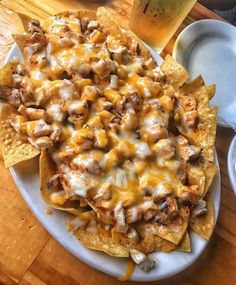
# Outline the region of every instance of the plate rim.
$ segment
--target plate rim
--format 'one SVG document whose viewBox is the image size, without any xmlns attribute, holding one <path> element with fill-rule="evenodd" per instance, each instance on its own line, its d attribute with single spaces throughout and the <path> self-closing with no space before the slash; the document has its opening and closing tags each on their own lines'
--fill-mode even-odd
<svg viewBox="0 0 236 285">
<path fill-rule="evenodd" d="M 186 36 L 193 27 L 204 25 L 210 23 L 210 25 L 208 25 L 208 29 L 211 29 L 212 26 L 217 25 L 223 26 L 229 28 L 227 29 L 235 30 L 236 32 L 236 27 L 235 27 L 231 24 L 230 23 L 219 20 L 213 19 L 203 19 L 199 20 L 190 24 L 181 31 L 176 40 L 173 48 L 173 52 L 172 54 L 174 59 L 178 60 L 178 52 L 180 43 L 182 38 Z M 219 122 L 219 118 L 218 116 L 217 124 L 222 127 L 229 128 L 231 128 L 230 124 L 226 123 L 221 117 Z M 197 38 L 198 37 L 195 37 L 195 41 Z M 180 62 L 178 62 L 181 64 L 184 64 Z"/>
<path fill-rule="evenodd" d="M 98 262 L 91 263 L 87 258 L 82 255 L 78 256 L 75 251 L 71 250 L 64 242 L 60 241 L 59 236 L 57 236 L 51 228 L 47 227 L 43 219 L 38 212 L 33 209 L 33 205 L 31 204 L 30 197 L 24 189 L 24 187 L 17 175 L 14 167 L 10 167 L 10 172 L 21 194 L 25 200 L 28 206 L 37 218 L 41 224 L 60 244 L 62 246 L 77 258 L 96 269 L 117 278 L 117 273 L 106 269 L 105 267 L 99 266 Z M 170 273 L 170 272 L 165 273 L 160 276 L 156 275 L 154 276 L 150 276 L 144 272 L 140 279 L 132 275 L 129 281 L 134 281 L 145 282 L 156 281 L 168 278 L 177 274 L 181 272 L 190 266 L 198 259 L 205 249 L 209 242 L 210 241 L 204 241 L 204 245 L 202 246 L 201 250 L 194 254 L 191 260 L 187 262 L 174 271 Z M 214 203 L 215 211 L 215 224 L 216 224 L 218 217 L 221 199 L 221 177 L 218 159 L 215 151 L 215 162 L 217 166 L 218 170 L 217 174 L 214 181 L 214 189 L 212 189 L 212 193 L 216 196 Z M 10 50 L 4 62 L 4 64 L 9 61 L 12 57 L 16 57 L 17 52 L 18 48 L 15 43 Z M 150 48 L 149 49 L 156 60 L 156 57 L 160 57 L 155 51 Z M 191 233 L 191 235 L 196 235 L 195 233 Z M 181 252 L 184 256 L 185 252 Z M 158 271 L 158 265 L 157 267 L 157 273 Z"/>
<path fill-rule="evenodd" d="M 236 135 L 235 135 L 232 140 L 230 144 L 230 145 L 227 157 L 227 164 L 228 174 L 232 189 L 233 190 L 235 195 L 236 195 L 236 171 L 235 173 L 236 158 L 234 162 L 233 159 L 233 155 L 235 154 L 236 157 Z"/>
</svg>

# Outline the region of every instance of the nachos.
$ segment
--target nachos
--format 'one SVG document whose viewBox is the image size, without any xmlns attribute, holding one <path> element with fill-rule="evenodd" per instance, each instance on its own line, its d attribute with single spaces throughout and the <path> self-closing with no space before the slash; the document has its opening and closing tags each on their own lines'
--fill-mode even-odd
<svg viewBox="0 0 236 285">
<path fill-rule="evenodd" d="M 156 264 L 147 254 L 156 251 L 169 252 L 173 250 L 191 251 L 191 245 L 188 233 L 191 229 L 206 239 L 210 238 L 214 224 L 214 212 L 207 194 L 216 172 L 214 161 L 214 153 L 217 107 L 209 107 L 209 101 L 214 94 L 215 86 L 206 86 L 200 76 L 190 83 L 186 83 L 188 72 L 169 55 L 159 67 L 145 46 L 132 32 L 122 30 L 109 12 L 101 6 L 96 12 L 86 11 L 76 11 L 60 13 L 41 23 L 21 15 L 26 34 L 13 36 L 24 56 L 24 65 L 15 60 L 6 64 L 0 71 L 0 97 L 6 102 L 1 104 L 0 127 L 0 138 L 3 155 L 6 167 L 32 158 L 40 154 L 40 191 L 45 202 L 53 208 L 71 213 L 76 217 L 69 222 L 69 228 L 86 247 L 119 257 L 130 257 L 145 271 L 150 271 Z"/>
</svg>

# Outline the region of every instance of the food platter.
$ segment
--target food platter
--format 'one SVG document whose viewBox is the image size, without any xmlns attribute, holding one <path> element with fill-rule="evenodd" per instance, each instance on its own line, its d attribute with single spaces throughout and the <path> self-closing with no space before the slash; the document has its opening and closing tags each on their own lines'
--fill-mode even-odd
<svg viewBox="0 0 236 285">
<path fill-rule="evenodd" d="M 119 277 L 124 273 L 127 262 L 126 260 L 111 257 L 104 254 L 92 251 L 82 246 L 74 236 L 67 231 L 66 226 L 69 214 L 64 213 L 54 210 L 52 215 L 47 215 L 45 210 L 49 207 L 41 200 L 39 188 L 38 163 L 38 159 L 36 158 L 30 161 L 24 162 L 16 166 L 10 168 L 13 177 L 22 195 L 31 209 L 42 224 L 54 238 L 58 240 L 67 250 L 83 261 L 97 269 L 113 276 Z M 149 273 L 145 274 L 137 267 L 130 280 L 139 281 L 151 281 L 158 280 L 169 277 L 183 270 L 189 266 L 200 256 L 208 242 L 191 232 L 192 248 L 192 252 L 190 253 L 179 252 L 165 253 L 160 252 L 151 254 L 157 262 L 157 267 Z M 212 199 L 214 204 L 215 214 L 215 222 L 217 219 L 220 202 L 220 174 L 218 169 L 218 171 L 211 189 Z M 8 62 L 14 58 L 18 58 L 22 60 L 21 53 L 15 44 L 9 54 L 6 60 Z M 154 58 L 160 60 L 159 56 L 155 54 Z M 216 165 L 220 168 L 216 157 Z"/>
</svg>

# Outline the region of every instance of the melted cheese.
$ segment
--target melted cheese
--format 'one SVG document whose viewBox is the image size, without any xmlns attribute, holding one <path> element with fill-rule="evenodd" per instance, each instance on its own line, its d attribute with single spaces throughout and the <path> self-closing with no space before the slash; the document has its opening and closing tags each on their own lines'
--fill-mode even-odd
<svg viewBox="0 0 236 285">
<path fill-rule="evenodd" d="M 125 281 L 129 280 L 129 279 L 132 275 L 135 269 L 136 265 L 132 259 L 129 259 L 128 263 L 127 264 L 126 269 L 123 275 L 118 278 L 119 281 Z"/>
<path fill-rule="evenodd" d="M 30 65 L 30 78 L 25 77 L 22 85 L 27 91 L 32 93 L 35 100 L 39 106 L 48 112 L 52 119 L 61 129 L 60 145 L 54 154 L 58 156 L 57 163 L 60 170 L 66 177 L 71 193 L 80 197 L 93 199 L 101 189 L 108 189 L 109 195 L 101 202 L 112 212 L 118 203 L 125 208 L 132 206 L 139 205 L 143 202 L 143 188 L 162 196 L 167 188 L 179 183 L 174 163 L 159 158 L 153 150 L 154 141 L 150 140 L 144 141 L 141 132 L 148 131 L 151 136 L 156 129 L 147 129 L 158 123 L 167 129 L 169 121 L 169 114 L 173 108 L 173 101 L 171 97 L 158 95 L 161 90 L 160 85 L 153 81 L 146 73 L 153 73 L 152 69 L 143 69 L 144 61 L 141 57 L 128 56 L 123 64 L 115 63 L 108 59 L 104 49 L 106 45 L 119 55 L 119 50 L 128 50 L 110 36 L 107 37 L 107 41 L 105 45 L 102 36 L 97 44 L 91 43 L 91 37 L 81 33 L 80 21 L 74 17 L 55 17 L 45 24 L 47 31 L 47 46 L 34 55 L 34 64 Z M 88 64 L 93 68 L 92 63 L 98 62 L 102 58 L 113 63 L 108 70 L 113 76 L 119 74 L 119 66 L 123 73 L 118 80 L 117 88 L 113 89 L 110 84 L 110 73 L 107 77 L 89 74 L 86 79 L 77 71 L 82 64 Z M 138 119 L 134 128 L 128 131 L 124 131 L 121 118 L 129 108 Z M 23 123 L 27 133 L 32 134 L 36 127 L 36 122 Z M 140 101 L 139 109 L 127 103 L 135 93 Z M 84 95 L 86 86 L 96 85 L 94 97 Z M 74 157 L 70 161 L 68 157 L 67 167 L 63 169 L 60 158 L 67 157 L 68 153 Z M 75 124 L 71 118 L 77 120 L 81 119 L 82 124 Z M 65 72 L 66 78 L 73 78 L 61 80 Z M 156 100 L 156 105 L 150 100 Z M 81 113 L 77 109 L 84 109 Z M 116 125 L 117 131 L 112 128 Z M 129 277 L 127 272 L 124 278 Z M 37 59 L 42 62 L 37 64 Z M 94 170 L 93 166 L 99 168 Z"/>
</svg>

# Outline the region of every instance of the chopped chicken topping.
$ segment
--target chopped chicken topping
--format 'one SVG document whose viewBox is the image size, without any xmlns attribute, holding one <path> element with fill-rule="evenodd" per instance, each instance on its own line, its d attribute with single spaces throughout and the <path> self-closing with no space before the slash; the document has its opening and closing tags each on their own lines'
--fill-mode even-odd
<svg viewBox="0 0 236 285">
<path fill-rule="evenodd" d="M 156 263 L 152 258 L 147 256 L 143 253 L 142 252 L 135 249 L 130 249 L 130 255 L 133 260 L 144 272 L 148 272 L 152 270 L 155 267 Z"/>
<path fill-rule="evenodd" d="M 115 229 L 119 232 L 123 233 L 127 232 L 127 228 L 128 230 L 125 220 L 125 212 L 122 206 L 122 204 L 120 201 L 114 209 L 114 213 L 115 223 L 116 221 L 115 225 Z"/>
<path fill-rule="evenodd" d="M 50 138 L 46 136 L 44 136 L 37 138 L 29 137 L 28 139 L 31 144 L 36 148 L 40 150 L 42 148 L 47 148 L 45 149 L 51 148 L 53 147 L 53 143 L 51 139 Z"/>
<path fill-rule="evenodd" d="M 24 49 L 25 66 L 19 63 L 12 77 L 12 88 L 0 85 L 0 98 L 6 101 L 19 112 L 10 114 L 9 121 L 14 130 L 22 135 L 23 140 L 40 150 L 45 148 L 55 164 L 56 171 L 47 182 L 50 193 L 50 202 L 65 208 L 72 203 L 76 203 L 91 213 L 87 218 L 79 216 L 71 223 L 74 231 L 80 228 L 97 235 L 101 233 L 110 237 L 112 232 L 136 246 L 144 240 L 144 233 L 138 229 L 140 224 L 153 224 L 161 230 L 179 220 L 181 213 L 181 209 L 186 207 L 190 210 L 192 221 L 207 212 L 206 202 L 200 199 L 200 187 L 189 182 L 188 167 L 202 163 L 203 151 L 191 138 L 191 132 L 198 128 L 200 122 L 198 108 L 198 102 L 192 92 L 187 96 L 183 95 L 183 88 L 178 88 L 171 83 L 166 73 L 156 66 L 155 61 L 143 54 L 141 45 L 135 40 L 122 40 L 104 30 L 99 21 L 81 16 L 62 14 L 51 17 L 44 30 L 36 19 L 29 23 L 29 39 Z M 148 272 L 155 266 L 155 261 L 137 249 L 130 249 L 130 256 L 143 271 Z M 189 131 L 189 137 L 183 134 Z M 178 225 L 173 227 L 178 231 Z"/>
</svg>

